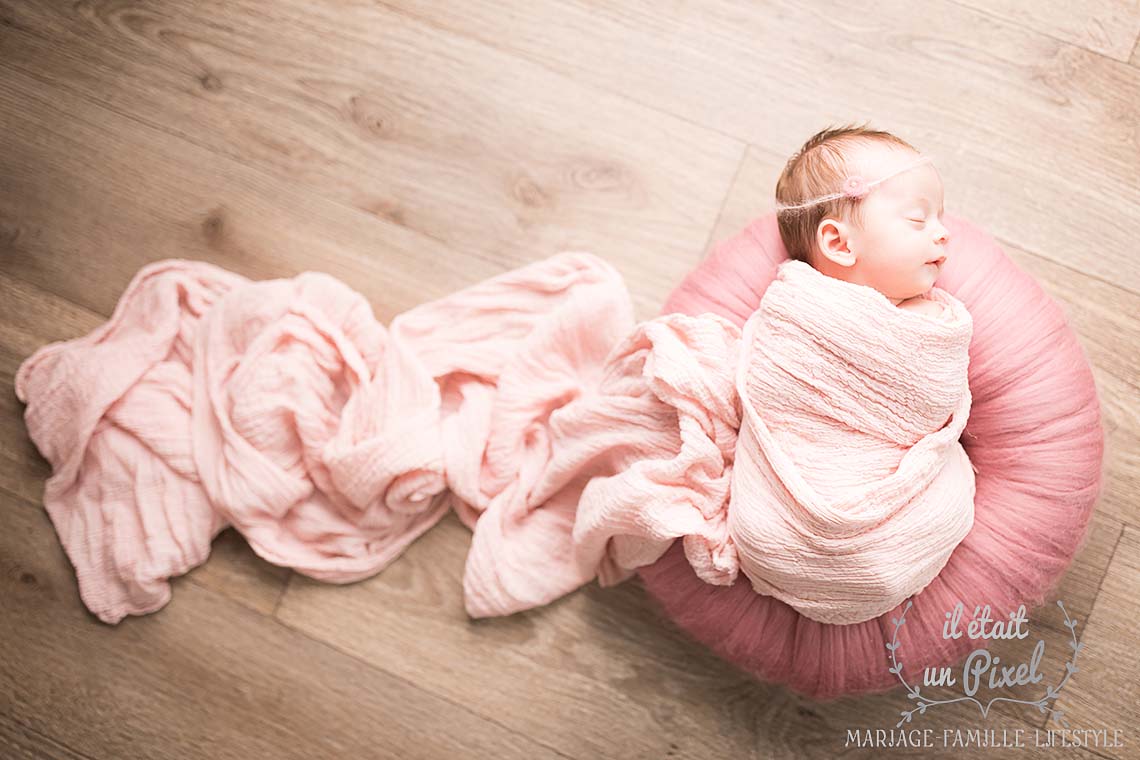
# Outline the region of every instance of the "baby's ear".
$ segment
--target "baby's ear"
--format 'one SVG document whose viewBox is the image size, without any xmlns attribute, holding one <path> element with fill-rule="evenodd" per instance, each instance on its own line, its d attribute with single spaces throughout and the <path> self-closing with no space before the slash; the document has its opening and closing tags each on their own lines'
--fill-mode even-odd
<svg viewBox="0 0 1140 760">
<path fill-rule="evenodd" d="M 831 218 L 824 218 L 817 228 L 816 238 L 817 246 L 821 255 L 827 259 L 841 266 L 848 267 L 855 265 L 857 257 L 850 249 L 848 245 L 848 240 L 851 229 L 847 223 Z"/>
</svg>

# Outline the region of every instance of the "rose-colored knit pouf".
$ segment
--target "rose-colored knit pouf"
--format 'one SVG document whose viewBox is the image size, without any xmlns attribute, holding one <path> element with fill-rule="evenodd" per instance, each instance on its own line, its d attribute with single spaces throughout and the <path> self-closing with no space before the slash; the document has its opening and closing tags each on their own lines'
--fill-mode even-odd
<svg viewBox="0 0 1140 760">
<path fill-rule="evenodd" d="M 899 657 L 910 681 L 927 666 L 953 665 L 986 640 L 943 640 L 942 629 L 945 613 L 961 600 L 969 617 L 977 605 L 990 604 L 993 619 L 1005 619 L 1023 603 L 1028 611 L 1044 602 L 1082 544 L 1101 485 L 1104 442 L 1098 398 L 1089 364 L 1060 307 L 1025 273 L 1012 262 L 990 236 L 966 220 L 945 215 L 951 233 L 948 261 L 936 285 L 956 295 L 966 305 L 975 321 L 968 376 L 974 404 L 961 441 L 977 470 L 974 526 L 937 577 L 915 597 L 899 634 Z M 639 571 L 646 587 L 668 617 L 714 652 L 763 680 L 777 682 L 817 701 L 898 687 L 886 647 L 904 605 L 873 620 L 851 625 L 828 625 L 811 620 L 775 598 L 755 593 L 744 575 L 731 587 L 712 586 L 699 580 L 687 562 L 679 541 L 656 563 Z M 718 245 L 669 297 L 662 312 L 715 313 L 742 324 L 757 307 L 780 262 L 787 258 L 773 213 L 757 219 L 736 236 Z"/>
</svg>

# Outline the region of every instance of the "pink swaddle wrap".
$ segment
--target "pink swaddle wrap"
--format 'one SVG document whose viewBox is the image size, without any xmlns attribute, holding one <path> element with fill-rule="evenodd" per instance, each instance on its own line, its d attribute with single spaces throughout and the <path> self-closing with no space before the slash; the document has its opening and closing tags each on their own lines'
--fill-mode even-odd
<svg viewBox="0 0 1140 760">
<path fill-rule="evenodd" d="M 826 297 L 803 304 L 812 321 L 832 319 L 845 353 L 830 353 L 818 345 L 797 354 L 793 332 L 766 331 L 803 369 L 835 355 L 853 363 L 835 374 L 835 397 L 818 395 L 822 420 L 856 425 L 857 434 L 815 438 L 820 450 L 786 463 L 763 445 L 810 419 L 810 392 L 783 408 L 778 394 L 806 391 L 779 378 L 783 360 L 769 364 L 749 339 L 762 314 L 795 321 L 797 301 L 776 288 L 769 313 L 762 308 L 744 331 L 717 315 L 667 315 L 635 325 L 628 292 L 615 268 L 588 253 L 562 253 L 401 313 L 385 330 L 361 295 L 329 276 L 309 271 L 290 279 L 254 282 L 203 262 L 166 259 L 138 271 L 107 323 L 84 337 L 43 347 L 21 365 L 15 381 L 30 436 L 53 467 L 43 500 L 77 574 L 82 601 L 105 622 L 154 611 L 170 601 L 169 580 L 206 560 L 212 538 L 231 523 L 264 559 L 328 582 L 351 582 L 377 573 L 452 508 L 474 533 L 464 576 L 465 607 L 473 617 L 507 614 L 547 603 L 595 578 L 610 586 L 657 559 L 679 537 L 697 574 L 710 583 L 733 583 L 742 568 L 756 587 L 812 614 L 838 619 L 865 615 L 925 586 L 969 527 L 965 458 L 956 442 L 970 404 L 963 367 L 969 315 L 945 295 L 957 318 L 948 324 L 900 311 L 839 282 L 849 313 L 828 312 Z M 890 340 L 859 347 L 867 335 L 840 326 L 870 320 L 910 327 L 904 351 L 874 357 Z M 823 451 L 832 444 L 859 449 L 859 459 L 829 459 Z M 941 363 L 914 336 L 953 348 Z M 955 412 L 948 428 L 929 424 L 945 408 Z M 806 484 L 838 473 L 834 491 Z M 854 410 L 861 395 L 883 408 Z M 772 413 L 770 434 L 757 421 L 757 413 Z M 868 495 L 871 502 L 843 501 L 839 493 Z M 809 509 L 787 499 L 786 482 Z M 863 372 L 884 373 L 872 388 Z"/>
<path fill-rule="evenodd" d="M 728 526 L 738 549 L 741 567 L 757 592 L 778 597 L 811 619 L 843 625 L 877 617 L 919 592 L 937 575 L 973 524 L 974 470 L 959 441 L 972 405 L 967 376 L 972 319 L 962 303 L 938 288 L 927 295 L 945 307 L 939 319 L 897 308 L 876 290 L 825 276 L 804 262 L 782 263 L 758 310 L 744 326 L 742 359 L 737 381 L 744 411 Z"/>
</svg>

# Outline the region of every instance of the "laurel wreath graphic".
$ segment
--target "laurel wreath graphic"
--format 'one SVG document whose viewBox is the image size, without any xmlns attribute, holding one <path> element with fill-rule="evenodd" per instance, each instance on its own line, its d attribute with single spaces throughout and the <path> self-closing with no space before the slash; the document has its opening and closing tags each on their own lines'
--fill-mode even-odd
<svg viewBox="0 0 1140 760">
<path fill-rule="evenodd" d="M 918 700 L 914 709 L 900 711 L 901 718 L 895 728 L 910 722 L 915 713 L 924 714 L 929 707 L 963 701 L 974 702 L 979 708 L 983 717 L 987 717 L 989 709 L 994 703 L 1002 701 L 1035 706 L 1042 713 L 1050 712 L 1052 718 L 1065 728 L 1069 727 L 1068 721 L 1064 720 L 1064 711 L 1056 709 L 1055 702 L 1060 692 L 1071 676 L 1079 671 L 1076 665 L 1076 659 L 1083 645 L 1075 636 L 1076 620 L 1070 618 L 1061 600 L 1056 602 L 1066 616 L 1065 626 L 1069 628 L 1071 638 L 1069 645 L 1073 652 L 1071 658 L 1065 665 L 1066 673 L 1057 686 L 1047 685 L 1045 694 L 1037 700 L 1024 700 L 1001 697 L 994 698 L 984 705 L 977 698 L 966 696 L 953 699 L 939 700 L 928 699 L 921 694 L 918 685 L 911 686 L 902 675 L 903 663 L 896 658 L 896 651 L 899 646 L 898 631 L 905 622 L 905 615 L 914 604 L 909 599 L 900 618 L 892 618 L 894 629 L 892 642 L 886 644 L 892 665 L 890 669 L 907 689 L 909 699 Z M 1050 699 L 1054 702 L 1052 707 L 1046 706 Z"/>
</svg>

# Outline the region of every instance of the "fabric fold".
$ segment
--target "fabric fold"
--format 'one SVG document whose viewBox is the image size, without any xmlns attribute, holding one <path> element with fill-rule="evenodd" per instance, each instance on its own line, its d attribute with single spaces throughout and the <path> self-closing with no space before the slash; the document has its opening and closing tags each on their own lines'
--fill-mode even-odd
<svg viewBox="0 0 1140 760">
<path fill-rule="evenodd" d="M 25 422 L 30 436 L 53 470 L 45 485 L 43 502 L 76 573 L 83 603 L 101 619 L 114 624 L 127 614 L 144 614 L 161 608 L 171 599 L 167 578 L 185 573 L 208 558 L 211 541 L 228 523 L 214 510 L 198 478 L 191 445 L 192 374 L 189 369 L 198 322 L 229 289 L 248 282 L 245 278 L 205 263 L 165 260 L 145 266 L 132 279 L 109 320 L 85 336 L 44 346 L 21 364 L 14 379 L 17 397 L 26 403 Z"/>
<path fill-rule="evenodd" d="M 629 578 L 637 568 L 655 562 L 676 538 L 684 537 L 685 552 L 697 575 L 710 584 L 730 585 L 735 579 L 739 564 L 725 523 L 740 411 L 733 384 L 739 349 L 739 329 L 729 321 L 711 313 L 694 317 L 678 314 L 665 315 L 643 323 L 614 351 L 598 394 L 579 408 L 565 413 L 611 418 L 611 425 L 580 425 L 563 449 L 580 452 L 589 440 L 597 443 L 588 455 L 595 458 L 599 449 L 607 454 L 606 466 L 583 489 L 573 539 L 585 566 L 596 567 L 600 583 L 608 587 Z"/>
</svg>

